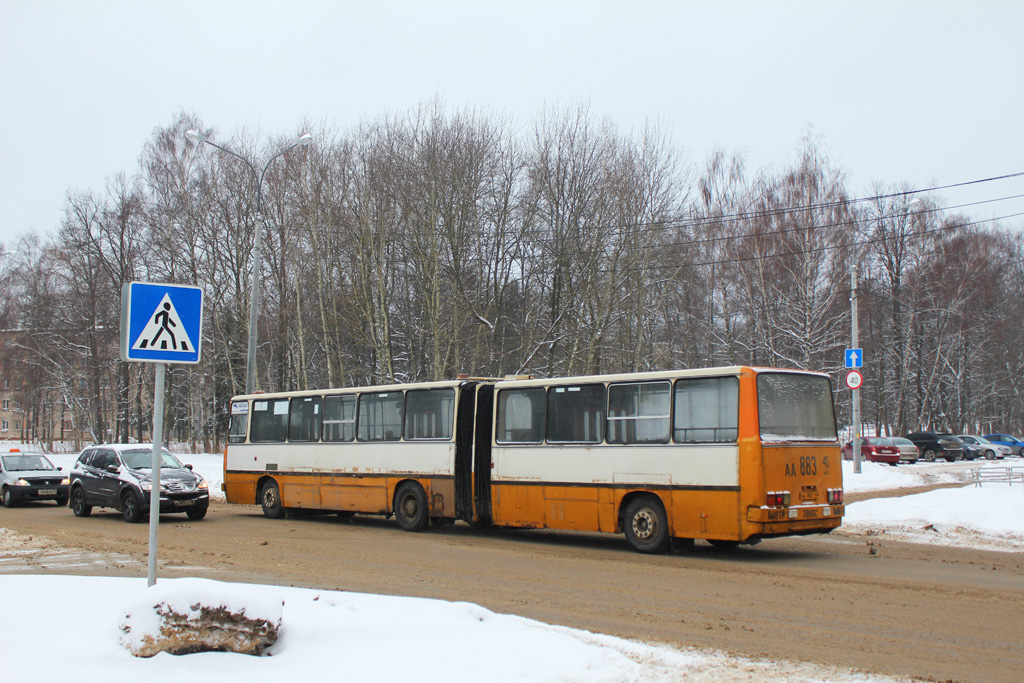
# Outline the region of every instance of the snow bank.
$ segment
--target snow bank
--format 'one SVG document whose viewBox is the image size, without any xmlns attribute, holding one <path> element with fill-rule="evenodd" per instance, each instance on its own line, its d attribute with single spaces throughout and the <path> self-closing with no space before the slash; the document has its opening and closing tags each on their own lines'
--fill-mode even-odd
<svg viewBox="0 0 1024 683">
<path fill-rule="evenodd" d="M 464 683 L 490 682 L 611 683 L 634 681 L 657 682 L 784 681 L 803 683 L 892 680 L 803 663 L 749 660 L 718 653 L 656 646 L 550 625 L 519 617 L 496 614 L 474 604 L 187 579 L 163 580 L 148 590 L 143 579 L 13 575 L 0 577 L 0 588 L 7 597 L 5 613 L 20 618 L 0 620 L 0 638 L 5 652 L 31 654 L 4 658 L 5 680 L 34 680 L 42 667 L 52 679 L 81 678 L 82 672 L 103 672 L 103 678 L 145 680 L 155 683 L 206 680 L 238 681 L 335 680 L 407 683 L 412 680 Z M 279 641 L 262 657 L 216 651 L 178 656 L 162 653 L 147 659 L 134 657 L 119 644 L 120 625 L 127 615 L 151 609 L 159 601 L 189 609 L 199 603 L 226 604 L 252 615 L 282 615 Z"/>
</svg>

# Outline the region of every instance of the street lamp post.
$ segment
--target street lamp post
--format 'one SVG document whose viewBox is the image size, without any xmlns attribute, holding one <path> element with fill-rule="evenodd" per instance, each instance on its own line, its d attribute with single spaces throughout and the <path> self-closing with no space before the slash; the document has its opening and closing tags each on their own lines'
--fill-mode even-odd
<svg viewBox="0 0 1024 683">
<path fill-rule="evenodd" d="M 312 135 L 307 133 L 283 150 L 272 157 L 259 173 L 247 158 L 214 142 L 193 128 L 185 132 L 186 138 L 198 143 L 206 143 L 243 161 L 256 179 L 257 189 L 256 220 L 253 251 L 253 266 L 251 282 L 251 294 L 246 376 L 246 394 L 252 394 L 255 390 L 257 331 L 257 324 L 259 308 L 259 277 L 262 266 L 261 240 L 264 222 L 262 211 L 262 185 L 266 172 L 274 161 L 295 147 L 306 146 L 312 142 Z"/>
</svg>

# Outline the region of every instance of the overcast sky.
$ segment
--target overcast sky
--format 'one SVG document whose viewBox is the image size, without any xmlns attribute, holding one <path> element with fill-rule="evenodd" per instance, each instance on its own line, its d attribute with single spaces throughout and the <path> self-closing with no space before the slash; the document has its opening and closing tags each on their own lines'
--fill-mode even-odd
<svg viewBox="0 0 1024 683">
<path fill-rule="evenodd" d="M 0 240 L 8 244 L 26 231 L 49 232 L 58 227 L 67 190 L 104 192 L 106 179 L 120 172 L 133 173 L 145 141 L 155 128 L 170 125 L 179 111 L 194 112 L 223 139 L 245 126 L 269 135 L 296 133 L 302 119 L 325 120 L 344 128 L 388 112 L 403 112 L 438 95 L 453 109 L 471 106 L 530 122 L 545 105 L 589 101 L 593 115 L 610 117 L 623 131 L 641 128 L 649 118 L 667 123 L 674 141 L 700 160 L 715 147 L 746 153 L 749 169 L 787 164 L 808 127 L 823 139 L 834 162 L 847 171 L 852 191 L 865 196 L 872 181 L 944 185 L 1024 171 L 1022 148 L 1024 2 L 940 2 L 728 2 L 484 1 L 208 1 L 0 0 L 0 85 L 4 93 L 1 115 Z M 949 204 L 1024 194 L 1024 177 L 943 193 Z M 1024 211 L 1021 199 L 966 210 L 986 219 Z M 1005 224 L 1024 225 L 1020 216 Z"/>
</svg>

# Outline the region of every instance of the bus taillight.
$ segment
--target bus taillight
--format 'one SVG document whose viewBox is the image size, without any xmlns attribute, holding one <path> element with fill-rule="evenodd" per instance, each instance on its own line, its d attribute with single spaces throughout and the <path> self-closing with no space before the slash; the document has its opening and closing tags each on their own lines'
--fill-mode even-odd
<svg viewBox="0 0 1024 683">
<path fill-rule="evenodd" d="M 843 489 L 839 488 L 833 489 L 827 489 L 827 499 L 828 503 L 834 505 L 843 504 L 844 496 Z"/>
<path fill-rule="evenodd" d="M 791 493 L 788 491 L 769 491 L 767 494 L 767 505 L 771 507 L 784 507 L 790 505 L 791 497 Z"/>
</svg>

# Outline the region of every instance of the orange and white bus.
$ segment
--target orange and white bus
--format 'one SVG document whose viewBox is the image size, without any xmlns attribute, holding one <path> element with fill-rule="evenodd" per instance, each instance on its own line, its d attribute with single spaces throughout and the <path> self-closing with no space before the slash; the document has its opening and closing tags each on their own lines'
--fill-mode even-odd
<svg viewBox="0 0 1024 683">
<path fill-rule="evenodd" d="M 440 382 L 238 396 L 232 399 L 229 444 L 225 452 L 224 486 L 228 503 L 261 504 L 267 517 L 282 517 L 289 508 L 395 516 L 402 528 L 416 532 L 430 525 L 462 520 L 470 524 L 623 533 L 637 552 L 665 552 L 676 541 L 706 540 L 717 546 L 753 543 L 767 537 L 829 532 L 840 525 L 844 511 L 841 464 L 830 378 L 821 373 L 737 366 L 705 369 L 546 379 L 463 379 Z"/>
</svg>

